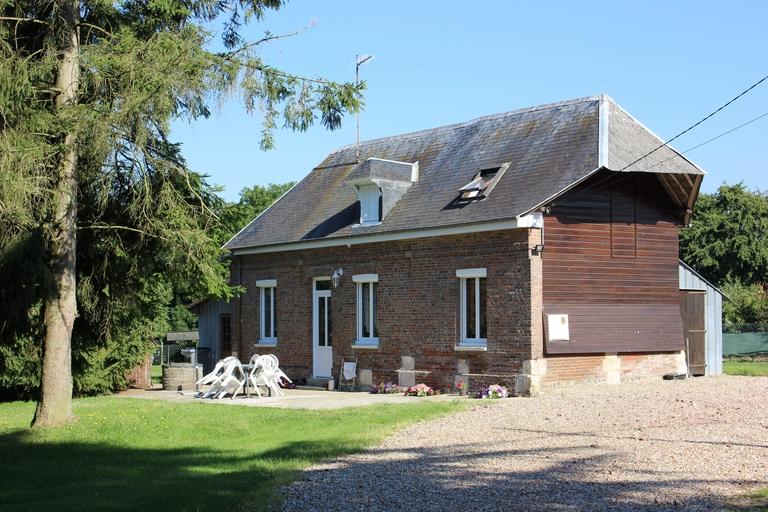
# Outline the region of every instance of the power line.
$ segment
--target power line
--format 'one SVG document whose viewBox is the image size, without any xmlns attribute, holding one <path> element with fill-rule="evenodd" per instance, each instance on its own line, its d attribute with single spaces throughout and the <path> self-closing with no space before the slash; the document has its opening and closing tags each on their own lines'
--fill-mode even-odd
<svg viewBox="0 0 768 512">
<path fill-rule="evenodd" d="M 727 107 L 768 79 L 768 75 L 766 75 L 733 98 L 703 118 L 697 122 L 642 156 L 638 158 L 618 171 L 619 172 L 623 171 L 639 162 L 660 149 L 667 146 L 673 141 L 695 128 Z"/>
<path fill-rule="evenodd" d="M 768 116 L 768 112 L 765 113 L 739 125 L 718 135 L 681 152 L 680 155 L 684 154 L 699 148 L 733 132 L 765 117 Z M 673 156 L 659 162 L 643 169 L 645 171 L 678 157 L 679 155 L 673 155 Z"/>
</svg>

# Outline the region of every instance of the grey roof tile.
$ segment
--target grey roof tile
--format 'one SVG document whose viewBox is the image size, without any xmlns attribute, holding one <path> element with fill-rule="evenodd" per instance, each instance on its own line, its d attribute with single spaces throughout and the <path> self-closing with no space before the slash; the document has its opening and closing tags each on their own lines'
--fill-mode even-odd
<svg viewBox="0 0 768 512">
<path fill-rule="evenodd" d="M 513 218 L 529 211 L 598 168 L 599 108 L 601 100 L 609 104 L 609 155 L 606 167 L 616 171 L 659 144 L 659 140 L 605 96 L 600 95 L 483 117 L 468 122 L 368 141 L 360 142 L 360 161 L 375 158 L 419 164 L 419 181 L 414 182 L 379 225 L 367 227 L 351 227 L 359 220 L 359 209 L 354 191 L 344 183 L 357 166 L 354 145 L 339 148 L 332 153 L 298 184 L 227 243 L 226 248 L 237 249 L 307 240 L 450 226 Z M 510 166 L 488 198 L 459 208 L 450 207 L 462 186 L 469 182 L 478 170 L 499 165 L 510 161 Z M 701 174 L 700 170 L 682 158 L 672 158 L 649 171 Z M 665 148 L 657 152 L 662 159 L 674 154 L 673 150 Z"/>
</svg>

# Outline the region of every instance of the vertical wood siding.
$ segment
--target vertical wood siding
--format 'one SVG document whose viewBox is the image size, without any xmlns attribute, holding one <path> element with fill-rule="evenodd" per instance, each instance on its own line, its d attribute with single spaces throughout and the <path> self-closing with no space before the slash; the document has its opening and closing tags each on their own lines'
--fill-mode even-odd
<svg viewBox="0 0 768 512">
<path fill-rule="evenodd" d="M 654 175 L 624 175 L 605 183 L 606 174 L 598 174 L 565 197 L 558 200 L 545 220 L 546 245 L 542 255 L 543 269 L 543 314 L 569 314 L 570 340 L 565 342 L 545 342 L 546 353 L 551 354 L 622 352 L 675 351 L 683 349 L 682 326 L 679 307 L 678 270 L 678 236 L 679 216 Z"/>
</svg>

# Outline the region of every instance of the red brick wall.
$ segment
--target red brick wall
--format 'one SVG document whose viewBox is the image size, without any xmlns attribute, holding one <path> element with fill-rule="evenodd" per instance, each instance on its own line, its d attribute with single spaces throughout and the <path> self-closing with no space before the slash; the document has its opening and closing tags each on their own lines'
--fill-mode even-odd
<svg viewBox="0 0 768 512">
<path fill-rule="evenodd" d="M 152 356 L 148 356 L 143 363 L 139 365 L 129 372 L 127 373 L 126 378 L 131 388 L 147 389 L 152 387 L 151 376 Z"/>
<path fill-rule="evenodd" d="M 485 233 L 265 254 L 239 256 L 241 283 L 247 290 L 234 310 L 235 342 L 241 342 L 239 353 L 244 360 L 254 352 L 276 354 L 290 377 L 309 377 L 312 372 L 312 285 L 314 277 L 329 276 L 339 266 L 345 271 L 338 288 L 332 290 L 334 361 L 333 374 L 337 375 L 340 356 L 358 354 L 359 368 L 372 368 L 374 382 L 389 380 L 396 382 L 402 356 L 415 356 L 416 369 L 432 372 L 417 381 L 444 388 L 452 386 L 459 358 L 467 360 L 471 374 L 511 374 L 520 372 L 522 361 L 532 357 L 532 339 L 541 340 L 541 329 L 539 325 L 540 313 L 532 314 L 531 300 L 539 300 L 538 287 L 531 288 L 531 260 L 539 259 L 529 251 L 529 230 L 521 229 Z M 459 337 L 459 280 L 454 274 L 458 268 L 487 268 L 488 351 L 483 353 L 454 352 Z M 355 338 L 356 291 L 352 274 L 378 273 L 379 350 L 353 350 L 350 346 Z M 260 279 L 277 279 L 276 309 L 279 345 L 272 349 L 254 349 L 259 333 L 259 295 L 254 283 Z M 540 265 L 533 272 L 539 280 Z"/>
</svg>

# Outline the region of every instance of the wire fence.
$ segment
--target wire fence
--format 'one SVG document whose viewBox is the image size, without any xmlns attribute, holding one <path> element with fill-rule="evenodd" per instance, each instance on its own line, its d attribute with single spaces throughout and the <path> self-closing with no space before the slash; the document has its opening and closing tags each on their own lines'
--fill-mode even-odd
<svg viewBox="0 0 768 512">
<path fill-rule="evenodd" d="M 196 341 L 182 341 L 180 342 L 156 342 L 156 348 L 153 357 L 152 364 L 156 365 L 178 363 L 187 363 L 191 361 L 181 353 L 182 349 L 196 346 Z"/>
<path fill-rule="evenodd" d="M 723 356 L 739 356 L 768 354 L 768 323 L 730 323 L 726 322 L 723 327 Z"/>
</svg>

